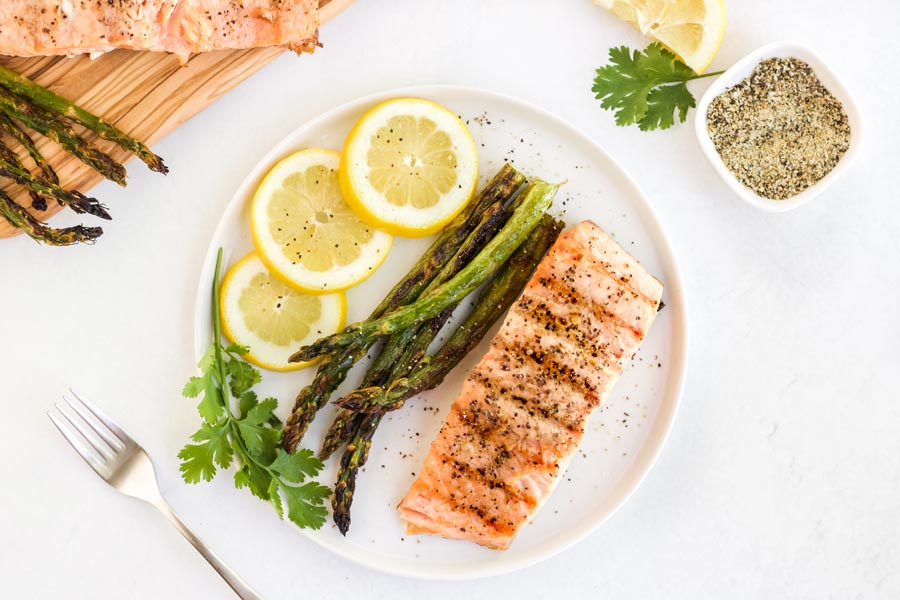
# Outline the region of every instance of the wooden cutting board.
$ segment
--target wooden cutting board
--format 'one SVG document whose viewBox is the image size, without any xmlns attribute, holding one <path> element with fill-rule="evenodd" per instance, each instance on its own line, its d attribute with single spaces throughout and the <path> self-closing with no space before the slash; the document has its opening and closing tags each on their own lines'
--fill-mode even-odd
<svg viewBox="0 0 900 600">
<path fill-rule="evenodd" d="M 119 50 L 105 54 L 93 60 L 84 55 L 73 58 L 58 57 L 20 58 L 0 57 L 0 64 L 20 72 L 88 110 L 103 117 L 130 135 L 151 145 L 161 139 L 285 51 L 280 48 L 261 48 L 251 50 L 223 51 L 194 55 L 185 67 L 173 56 L 168 54 Z M 40 137 L 37 145 L 59 174 L 62 186 L 84 192 L 102 180 L 101 176 L 49 140 Z M 326 23 L 355 0 L 320 0 L 320 23 Z M 132 158 L 130 154 L 101 140 L 98 145 L 121 163 Z M 15 185 L 3 183 L 0 189 L 7 189 L 21 205 L 30 206 L 30 198 Z M 22 233 L 0 218 L 0 239 Z M 43 221 L 63 208 L 51 202 L 47 211 L 30 210 Z M 99 225 L 106 224 L 85 214 L 84 224 Z M 96 136 L 89 131 L 85 138 L 95 142 Z M 144 168 L 138 161 L 130 168 Z M 305 56 L 297 60 L 313 60 Z"/>
</svg>

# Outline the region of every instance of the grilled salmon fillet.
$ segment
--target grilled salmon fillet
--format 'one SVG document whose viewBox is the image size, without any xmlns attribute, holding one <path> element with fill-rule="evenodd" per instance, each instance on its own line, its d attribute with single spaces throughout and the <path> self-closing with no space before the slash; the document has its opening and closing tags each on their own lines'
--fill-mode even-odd
<svg viewBox="0 0 900 600">
<path fill-rule="evenodd" d="M 234 49 L 267 46 L 284 46 L 297 51 L 312 51 L 317 41 L 318 17 L 318 0 L 1 0 L 0 5 L 0 54 L 20 56 L 67 55 L 108 51 L 118 48 L 172 52 L 184 63 L 192 53 L 223 49 Z"/>
<path fill-rule="evenodd" d="M 563 233 L 545 257 L 490 344 L 490 350 L 467 375 L 462 388 L 428 454 L 422 470 L 398 509 L 409 533 L 428 533 L 472 541 L 493 549 L 506 549 L 522 526 L 530 522 L 562 476 L 581 439 L 589 416 L 605 399 L 644 338 L 657 313 L 664 287 L 597 225 L 587 220 Z"/>
</svg>

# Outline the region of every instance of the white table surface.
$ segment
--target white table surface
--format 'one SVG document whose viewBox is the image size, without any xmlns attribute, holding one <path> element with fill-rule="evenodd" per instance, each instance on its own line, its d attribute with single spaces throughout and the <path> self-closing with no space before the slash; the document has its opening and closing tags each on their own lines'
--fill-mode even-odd
<svg viewBox="0 0 900 600">
<path fill-rule="evenodd" d="M 0 370 L 4 382 L 0 446 L 0 598 L 229 598 L 229 590 L 184 540 L 147 505 L 119 496 L 94 476 L 54 430 L 44 413 L 69 385 L 83 391 L 121 420 L 154 456 L 166 495 L 188 523 L 267 598 L 377 598 L 540 597 L 679 598 L 900 598 L 900 391 L 889 381 L 900 365 L 900 201 L 897 191 L 900 78 L 897 69 L 899 8 L 889 0 L 849 3 L 826 0 L 730 2 L 728 34 L 713 67 L 723 68 L 764 42 L 794 38 L 821 52 L 856 97 L 869 130 L 861 160 L 828 192 L 800 210 L 782 215 L 762 214 L 735 199 L 702 157 L 689 122 L 662 133 L 618 128 L 589 92 L 593 75 L 612 45 L 644 46 L 646 40 L 585 0 L 460 0 L 452 3 L 409 0 L 363 0 L 320 30 L 324 47 L 312 57 L 283 56 L 155 147 L 173 169 L 168 178 L 152 174 L 132 162 L 127 190 L 104 184 L 94 190 L 116 217 L 96 247 L 40 248 L 24 236 L 0 243 Z M 178 479 L 176 452 L 198 423 L 192 404 L 180 397 L 181 386 L 193 372 L 192 319 L 199 266 L 219 214 L 244 176 L 267 150 L 298 125 L 332 107 L 373 91 L 422 83 L 449 83 L 481 87 L 522 98 L 563 117 L 598 140 L 637 180 L 661 216 L 677 251 L 688 287 L 691 322 L 690 366 L 680 412 L 662 457 L 624 508 L 583 543 L 527 571 L 473 582 L 423 582 L 382 575 L 326 554 L 226 480 L 214 506 Z M 691 85 L 698 97 L 706 82 Z"/>
</svg>

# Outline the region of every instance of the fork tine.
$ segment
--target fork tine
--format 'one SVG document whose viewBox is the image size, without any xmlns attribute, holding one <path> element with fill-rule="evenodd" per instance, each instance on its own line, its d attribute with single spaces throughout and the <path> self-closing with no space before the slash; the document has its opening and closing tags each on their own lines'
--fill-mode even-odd
<svg viewBox="0 0 900 600">
<path fill-rule="evenodd" d="M 62 395 L 65 401 L 91 428 L 114 452 L 124 450 L 126 446 L 125 442 L 120 439 L 113 433 L 102 426 L 98 426 L 92 421 L 91 417 L 96 420 L 103 421 L 83 403 L 85 402 L 76 396 L 79 400 L 73 401 L 67 395 Z"/>
<path fill-rule="evenodd" d="M 75 450 L 93 469 L 98 475 L 105 479 L 108 474 L 106 467 L 96 455 L 92 449 L 87 446 L 74 431 L 51 412 L 48 412 L 47 415 L 59 431 Z"/>
<path fill-rule="evenodd" d="M 88 421 L 73 414 L 63 408 L 63 405 L 56 403 L 55 407 L 60 415 L 66 419 L 71 427 L 74 427 L 81 435 L 82 439 L 100 455 L 104 462 L 111 460 L 116 457 L 117 453 L 116 449 L 107 445 L 97 433 L 95 426 Z"/>
<path fill-rule="evenodd" d="M 110 432 L 116 436 L 123 446 L 137 446 L 136 441 L 128 434 L 114 421 L 90 402 L 84 398 L 80 397 L 75 391 L 70 388 L 69 391 L 95 418 L 101 422 L 108 428 Z"/>
</svg>

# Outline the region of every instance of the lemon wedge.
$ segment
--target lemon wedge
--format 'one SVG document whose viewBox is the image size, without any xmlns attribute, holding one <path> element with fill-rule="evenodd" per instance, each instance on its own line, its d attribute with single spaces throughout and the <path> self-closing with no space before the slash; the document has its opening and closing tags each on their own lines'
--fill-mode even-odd
<svg viewBox="0 0 900 600">
<path fill-rule="evenodd" d="M 431 101 L 415 98 L 399 98 L 386 101 L 372 108 L 354 127 L 344 145 L 340 175 L 341 189 L 353 209 L 370 224 L 397 235 L 419 237 L 436 232 L 456 216 L 473 196 L 477 180 L 477 156 L 473 139 L 465 124 L 451 111 Z"/>
<path fill-rule="evenodd" d="M 262 181 L 253 199 L 250 212 L 251 234 L 260 258 L 272 273 L 299 290 L 315 294 L 343 290 L 358 284 L 372 274 L 387 257 L 392 241 L 392 236 L 369 225 L 358 217 L 342 196 L 338 180 L 340 156 L 335 150 L 307 149 L 292 154 L 275 165 Z"/>
<path fill-rule="evenodd" d="M 244 358 L 256 365 L 269 370 L 288 371 L 303 368 L 311 363 L 291 363 L 287 360 L 297 349 L 327 335 L 334 333 L 343 327 L 346 314 L 346 298 L 343 292 L 324 295 L 311 295 L 300 292 L 271 275 L 256 253 L 250 253 L 229 269 L 222 282 L 220 293 L 220 309 L 223 332 L 231 341 L 249 347 L 250 351 Z"/>
<path fill-rule="evenodd" d="M 726 15 L 724 0 L 594 0 L 595 4 L 602 6 L 620 18 L 632 24 L 645 35 L 665 45 L 698 74 L 702 74 L 711 63 L 722 43 L 726 26 Z"/>
</svg>

